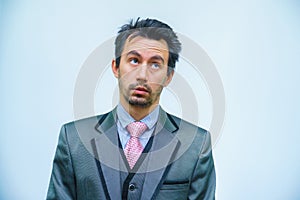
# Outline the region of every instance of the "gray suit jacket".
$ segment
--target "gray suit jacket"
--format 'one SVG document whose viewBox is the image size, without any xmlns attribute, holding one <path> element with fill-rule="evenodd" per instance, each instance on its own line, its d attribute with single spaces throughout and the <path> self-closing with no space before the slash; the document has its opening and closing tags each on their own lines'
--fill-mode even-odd
<svg viewBox="0 0 300 200">
<path fill-rule="evenodd" d="M 122 191 L 126 190 L 120 180 L 120 171 L 128 172 L 126 162 L 122 157 L 121 149 L 119 147 L 118 137 L 116 123 L 116 108 L 114 110 L 104 115 L 84 119 L 69 123 L 64 125 L 61 130 L 55 156 L 53 163 L 53 167 L 47 197 L 48 200 L 55 199 L 63 200 L 76 199 L 80 200 L 101 199 L 105 199 L 117 200 L 122 199 Z M 193 199 L 210 200 L 215 198 L 215 186 L 216 182 L 214 165 L 211 148 L 210 134 L 207 131 L 169 114 L 160 109 L 159 119 L 154 134 L 150 151 L 144 155 L 144 159 L 139 168 L 132 173 L 145 175 L 142 183 L 135 183 L 135 187 L 129 192 L 139 191 L 140 195 L 138 199 L 149 199 L 176 200 Z"/>
</svg>

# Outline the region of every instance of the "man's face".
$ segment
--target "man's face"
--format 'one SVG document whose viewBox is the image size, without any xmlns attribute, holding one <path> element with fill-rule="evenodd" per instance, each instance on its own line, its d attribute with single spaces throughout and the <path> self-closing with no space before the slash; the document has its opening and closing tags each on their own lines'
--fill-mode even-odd
<svg viewBox="0 0 300 200">
<path fill-rule="evenodd" d="M 118 77 L 121 104 L 126 105 L 130 104 L 134 106 L 147 107 L 158 104 L 160 95 L 164 86 L 168 85 L 172 78 L 173 72 L 168 75 L 167 73 L 168 69 L 168 59 L 169 55 L 168 46 L 165 40 L 155 40 L 149 39 L 138 36 L 125 42 L 124 48 L 121 57 L 118 69 L 114 59 L 112 63 L 112 67 L 115 77 Z"/>
</svg>

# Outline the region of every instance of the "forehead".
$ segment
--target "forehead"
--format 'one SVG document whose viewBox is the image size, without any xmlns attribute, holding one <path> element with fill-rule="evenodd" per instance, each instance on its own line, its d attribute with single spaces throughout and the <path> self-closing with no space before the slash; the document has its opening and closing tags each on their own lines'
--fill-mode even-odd
<svg viewBox="0 0 300 200">
<path fill-rule="evenodd" d="M 149 53 L 160 54 L 167 57 L 169 52 L 167 42 L 164 40 L 163 39 L 159 40 L 150 39 L 139 36 L 136 37 L 132 38 L 128 37 L 125 43 L 124 48 L 122 54 L 126 54 L 134 50 L 140 52 Z"/>
</svg>

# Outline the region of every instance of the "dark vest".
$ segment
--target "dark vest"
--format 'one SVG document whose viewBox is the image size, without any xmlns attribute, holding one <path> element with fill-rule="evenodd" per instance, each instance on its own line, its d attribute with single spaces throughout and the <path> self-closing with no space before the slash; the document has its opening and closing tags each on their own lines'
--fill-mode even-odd
<svg viewBox="0 0 300 200">
<path fill-rule="evenodd" d="M 124 163 L 126 163 L 127 168 L 127 172 L 120 171 L 120 175 L 122 190 L 122 200 L 136 200 L 140 199 L 142 191 L 143 191 L 143 185 L 145 178 L 146 173 L 136 173 L 139 170 L 143 172 L 147 171 L 145 170 L 147 169 L 138 169 L 140 168 L 142 163 L 147 155 L 148 154 L 142 154 L 140 158 L 138 160 L 133 169 L 131 170 L 129 166 L 126 158 L 123 152 L 122 151 L 122 156 Z M 153 137 L 151 137 L 148 142 L 143 151 L 143 153 L 148 153 L 152 147 Z M 119 141 L 119 147 L 122 148 L 120 140 Z"/>
</svg>

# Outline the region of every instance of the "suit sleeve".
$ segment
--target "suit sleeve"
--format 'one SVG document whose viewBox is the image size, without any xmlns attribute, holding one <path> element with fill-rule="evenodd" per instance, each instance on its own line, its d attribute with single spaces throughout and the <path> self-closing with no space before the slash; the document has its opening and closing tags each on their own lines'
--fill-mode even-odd
<svg viewBox="0 0 300 200">
<path fill-rule="evenodd" d="M 53 167 L 49 185 L 47 196 L 47 200 L 74 200 L 76 199 L 75 180 L 70 152 L 68 143 L 67 139 L 66 128 L 67 127 L 63 126 L 60 132 L 59 139 L 55 155 L 53 163 Z"/>
<path fill-rule="evenodd" d="M 194 170 L 191 182 L 188 199 L 193 200 L 214 200 L 215 198 L 216 178 L 213 158 L 212 153 L 210 134 L 209 132 L 206 132 L 205 139 L 205 141 L 202 148 L 196 164 Z"/>
</svg>

